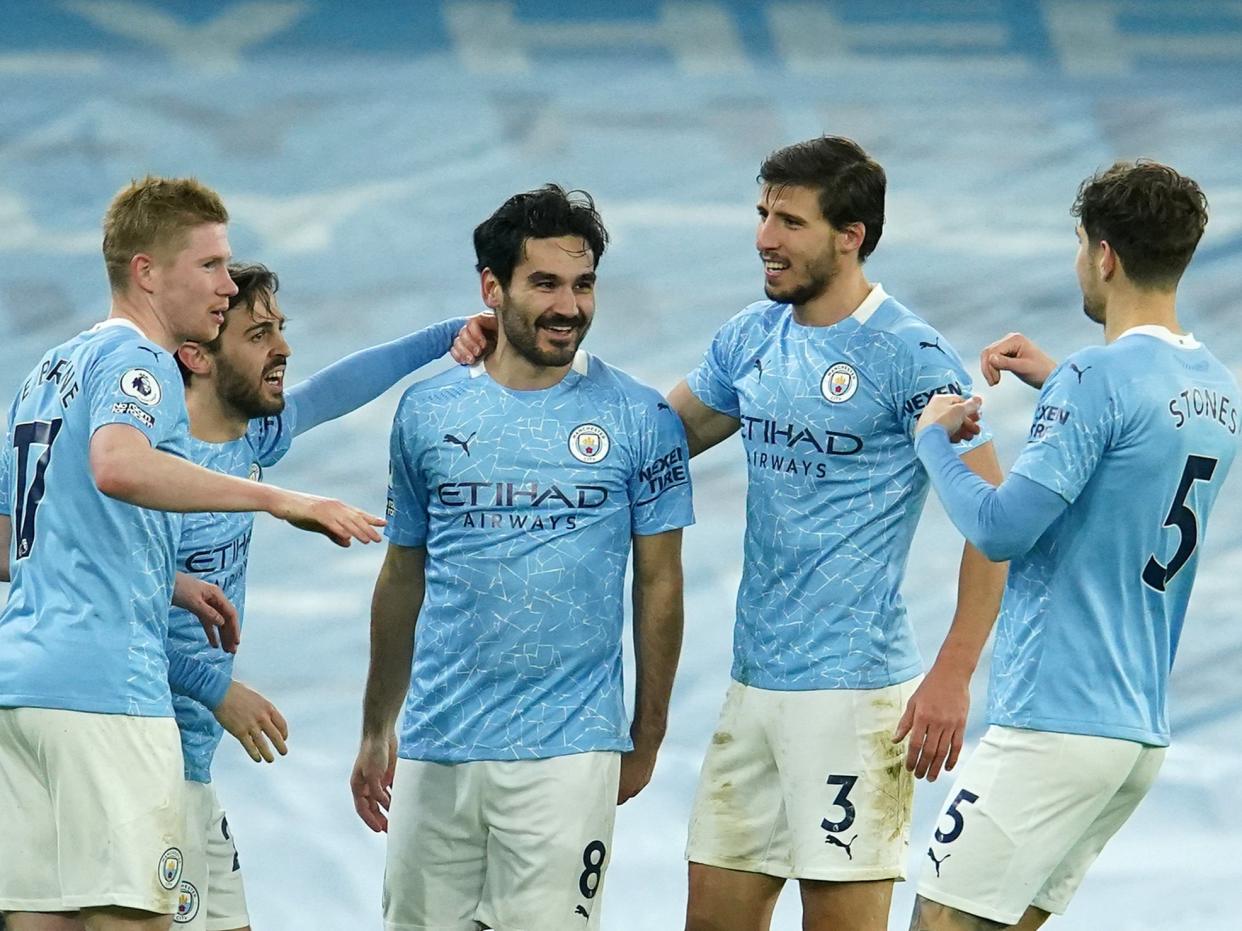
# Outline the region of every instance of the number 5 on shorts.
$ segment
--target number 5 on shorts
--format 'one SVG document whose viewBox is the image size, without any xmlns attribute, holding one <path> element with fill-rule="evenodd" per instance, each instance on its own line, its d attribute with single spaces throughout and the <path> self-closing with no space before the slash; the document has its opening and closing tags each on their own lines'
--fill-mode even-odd
<svg viewBox="0 0 1242 931">
<path fill-rule="evenodd" d="M 962 804 L 972 804 L 978 801 L 979 796 L 963 788 L 945 812 L 954 823 L 948 833 L 937 829 L 934 835 L 936 841 L 943 844 L 951 843 L 959 837 L 964 827 L 964 817 L 958 806 Z"/>
</svg>

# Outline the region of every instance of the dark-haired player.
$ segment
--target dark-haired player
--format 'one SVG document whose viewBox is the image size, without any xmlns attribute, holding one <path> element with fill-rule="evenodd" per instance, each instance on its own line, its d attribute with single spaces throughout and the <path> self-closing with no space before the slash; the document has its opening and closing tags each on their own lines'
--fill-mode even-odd
<svg viewBox="0 0 1242 931">
<path fill-rule="evenodd" d="M 970 395 L 972 383 L 946 338 L 864 276 L 863 266 L 883 231 L 885 171 L 853 141 L 829 135 L 777 150 L 761 165 L 756 247 L 763 265 L 766 300 L 752 304 L 719 329 L 702 364 L 668 395 L 684 423 L 693 455 L 740 431 L 749 470 L 743 574 L 738 597 L 731 687 L 705 759 L 689 832 L 690 882 L 687 927 L 693 931 L 763 931 L 785 880 L 799 879 L 805 929 L 885 930 L 894 879 L 904 877 L 914 774 L 933 779 L 957 760 L 969 703 L 968 683 L 998 608 L 1004 572 L 968 546 L 962 560 L 957 611 L 939 656 L 921 683 L 922 664 L 899 588 L 929 481 L 914 452 L 913 430 L 918 414 L 936 394 Z M 1000 480 L 989 436 L 969 423 L 953 453 L 985 478 Z M 895 740 L 910 733 L 908 750 Z"/>
<path fill-rule="evenodd" d="M 993 559 L 1012 559 L 992 660 L 988 732 L 959 774 L 927 855 L 911 928 L 920 931 L 960 931 L 1014 927 L 1029 931 L 1064 911 L 1092 862 L 1141 801 L 1155 778 L 1169 741 L 1166 694 L 1209 513 L 1238 448 L 1239 388 L 1230 371 L 1178 324 L 1175 290 L 1207 223 L 1206 200 L 1196 183 L 1164 165 L 1141 161 L 1117 164 L 1083 182 L 1072 210 L 1079 219 L 1077 273 L 1087 317 L 1104 326 L 1105 345 L 1077 351 L 1059 366 L 1022 335 L 1014 333 L 983 350 L 982 367 L 991 385 L 1007 370 L 1041 391 L 1027 445 L 1002 485 L 995 489 L 966 472 L 951 453 L 947 438 L 977 413 L 979 399 L 934 399 L 920 418 L 915 445 L 950 516 L 963 533 Z"/>
<path fill-rule="evenodd" d="M 278 277 L 261 264 L 239 264 L 228 267 L 236 289 L 218 336 L 210 341 L 184 344 L 178 353 L 185 382 L 190 428 L 189 459 L 212 470 L 257 481 L 284 456 L 296 436 L 369 402 L 403 377 L 446 353 L 462 320 L 451 320 L 351 355 L 285 391 L 285 370 L 291 351 L 284 334 L 286 318 L 277 301 Z M 190 931 L 232 931 L 250 926 L 241 869 L 232 831 L 211 782 L 211 763 L 224 729 L 231 731 L 255 761 L 274 759 L 268 740 L 283 754 L 288 731 L 280 714 L 265 698 L 232 678 L 233 655 L 212 649 L 192 615 L 175 607 L 169 617 L 169 655 L 189 659 L 198 668 L 191 686 L 174 686 L 173 702 L 185 762 L 187 830 L 177 923 Z M 177 553 L 178 570 L 220 586 L 244 618 L 247 566 L 254 517 L 249 513 L 202 513 L 186 517 Z"/>
<path fill-rule="evenodd" d="M 474 231 L 483 300 L 498 316 L 497 348 L 484 363 L 454 370 L 411 387 L 401 402 L 392 432 L 388 554 L 373 596 L 371 663 L 365 698 L 362 742 L 352 780 L 357 811 L 372 830 L 388 830 L 383 917 L 388 928 L 597 929 L 616 806 L 648 784 L 664 732 L 682 630 L 681 529 L 693 520 L 682 424 L 658 393 L 578 348 L 595 314 L 596 269 L 608 239 L 590 198 L 551 185 L 510 198 Z M 627 722 L 621 672 L 625 567 L 632 547 L 636 681 L 635 718 Z M 393 733 L 404 701 L 399 743 Z"/>
</svg>

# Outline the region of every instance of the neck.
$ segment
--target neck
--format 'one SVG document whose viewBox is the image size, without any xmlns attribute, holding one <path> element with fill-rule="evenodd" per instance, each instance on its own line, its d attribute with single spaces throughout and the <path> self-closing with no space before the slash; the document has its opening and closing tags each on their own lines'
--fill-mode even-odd
<svg viewBox="0 0 1242 931">
<path fill-rule="evenodd" d="M 189 418 L 191 435 L 204 442 L 223 443 L 237 439 L 246 434 L 250 419 L 222 400 L 211 381 L 195 377 L 186 388 L 186 402 Z"/>
<path fill-rule="evenodd" d="M 503 329 L 501 329 L 496 350 L 485 359 L 484 363 L 486 371 L 493 380 L 507 388 L 524 391 L 547 389 L 561 382 L 570 370 L 572 363 L 562 366 L 542 366 L 532 362 L 518 352 L 503 338 Z"/>
<path fill-rule="evenodd" d="M 863 274 L 861 266 L 852 264 L 844 269 L 840 269 L 823 293 L 804 304 L 793 306 L 794 319 L 799 323 L 808 326 L 828 326 L 839 322 L 852 314 L 864 301 L 873 287 Z"/>
<path fill-rule="evenodd" d="M 148 296 L 141 293 L 135 296 L 131 291 L 119 292 L 113 291 L 109 319 L 125 319 L 135 324 L 148 339 L 171 353 L 175 353 L 182 341 L 174 335 L 154 308 Z"/>
<path fill-rule="evenodd" d="M 1105 307 L 1105 343 L 1111 343 L 1124 332 L 1136 326 L 1149 325 L 1162 326 L 1176 334 L 1183 333 L 1176 312 L 1176 290 L 1161 291 L 1136 289 L 1127 285 L 1110 296 Z"/>
</svg>

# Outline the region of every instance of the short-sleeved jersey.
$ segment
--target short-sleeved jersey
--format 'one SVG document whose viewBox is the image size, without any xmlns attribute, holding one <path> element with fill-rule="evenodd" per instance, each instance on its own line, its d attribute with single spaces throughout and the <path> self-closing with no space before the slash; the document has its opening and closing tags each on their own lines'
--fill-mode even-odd
<svg viewBox="0 0 1242 931">
<path fill-rule="evenodd" d="M 173 357 L 126 321 L 111 320 L 49 351 L 24 381 L 10 410 L 6 441 L 11 459 L 6 493 L 11 512 L 11 589 L 0 619 L 0 706 L 50 708 L 143 716 L 171 716 L 165 641 L 174 574 L 174 549 L 182 527 L 180 515 L 139 508 L 104 496 L 96 487 L 89 461 L 90 439 L 101 426 L 120 423 L 138 429 L 155 448 L 184 457 L 187 444 L 187 419 L 182 382 Z"/>
<path fill-rule="evenodd" d="M 764 301 L 750 306 L 720 328 L 700 365 L 686 378 L 690 389 L 706 406 L 740 420 L 748 471 L 743 573 L 738 594 L 732 677 L 745 684 L 773 690 L 874 689 L 908 680 L 920 672 L 922 664 L 899 590 L 912 539 L 928 488 L 928 478 L 913 450 L 913 426 L 927 401 L 937 393 L 971 394 L 971 383 L 961 361 L 945 338 L 876 285 L 854 314 L 828 327 L 801 326 L 788 305 Z M 990 440 L 987 430 L 958 448 L 963 451 Z"/>
<path fill-rule="evenodd" d="M 218 585 L 236 608 L 240 622 L 244 621 L 248 557 L 254 520 L 253 512 L 230 513 L 197 513 L 185 515 L 176 557 L 176 569 Z M 217 472 L 258 481 L 262 479 L 263 469 L 277 463 L 288 450 L 294 433 L 285 414 L 252 420 L 245 436 L 227 443 L 209 443 L 190 436 L 188 455 L 194 463 Z M 180 732 L 187 780 L 210 783 L 211 762 L 223 732 L 211 711 L 188 696 L 173 694 L 173 707 Z M 234 656 L 209 644 L 197 618 L 188 611 L 173 607 L 169 617 L 168 648 L 189 655 L 232 676 Z"/>
<path fill-rule="evenodd" d="M 1127 739 L 1154 745 L 1168 744 L 1167 688 L 1210 510 L 1238 448 L 1239 390 L 1231 373 L 1191 336 L 1175 336 L 1162 327 L 1133 328 L 1109 345 L 1077 352 L 1057 368 L 1043 386 L 1028 441 L 1012 471 L 1059 494 L 1070 504 L 1027 554 L 1012 561 L 996 635 L 990 684 L 989 720 L 1008 726 Z"/>
<path fill-rule="evenodd" d="M 457 368 L 410 388 L 401 401 L 392 434 L 387 536 L 395 545 L 426 548 L 426 596 L 418 619 L 411 683 L 401 722 L 399 752 L 402 757 L 448 763 L 541 758 L 590 751 L 620 751 L 630 748 L 622 682 L 624 578 L 632 536 L 657 534 L 693 523 L 687 447 L 681 421 L 655 391 L 581 351 L 563 381 L 544 391 L 514 391 L 497 384 L 480 365 Z"/>
</svg>

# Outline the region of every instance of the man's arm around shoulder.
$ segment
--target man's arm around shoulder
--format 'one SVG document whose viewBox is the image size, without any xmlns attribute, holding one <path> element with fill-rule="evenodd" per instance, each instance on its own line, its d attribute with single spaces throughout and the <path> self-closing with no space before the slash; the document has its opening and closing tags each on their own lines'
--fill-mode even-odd
<svg viewBox="0 0 1242 931">
<path fill-rule="evenodd" d="M 668 394 L 668 402 L 681 418 L 686 434 L 691 458 L 722 441 L 739 429 L 740 420 L 715 410 L 698 399 L 683 378 Z"/>
</svg>

